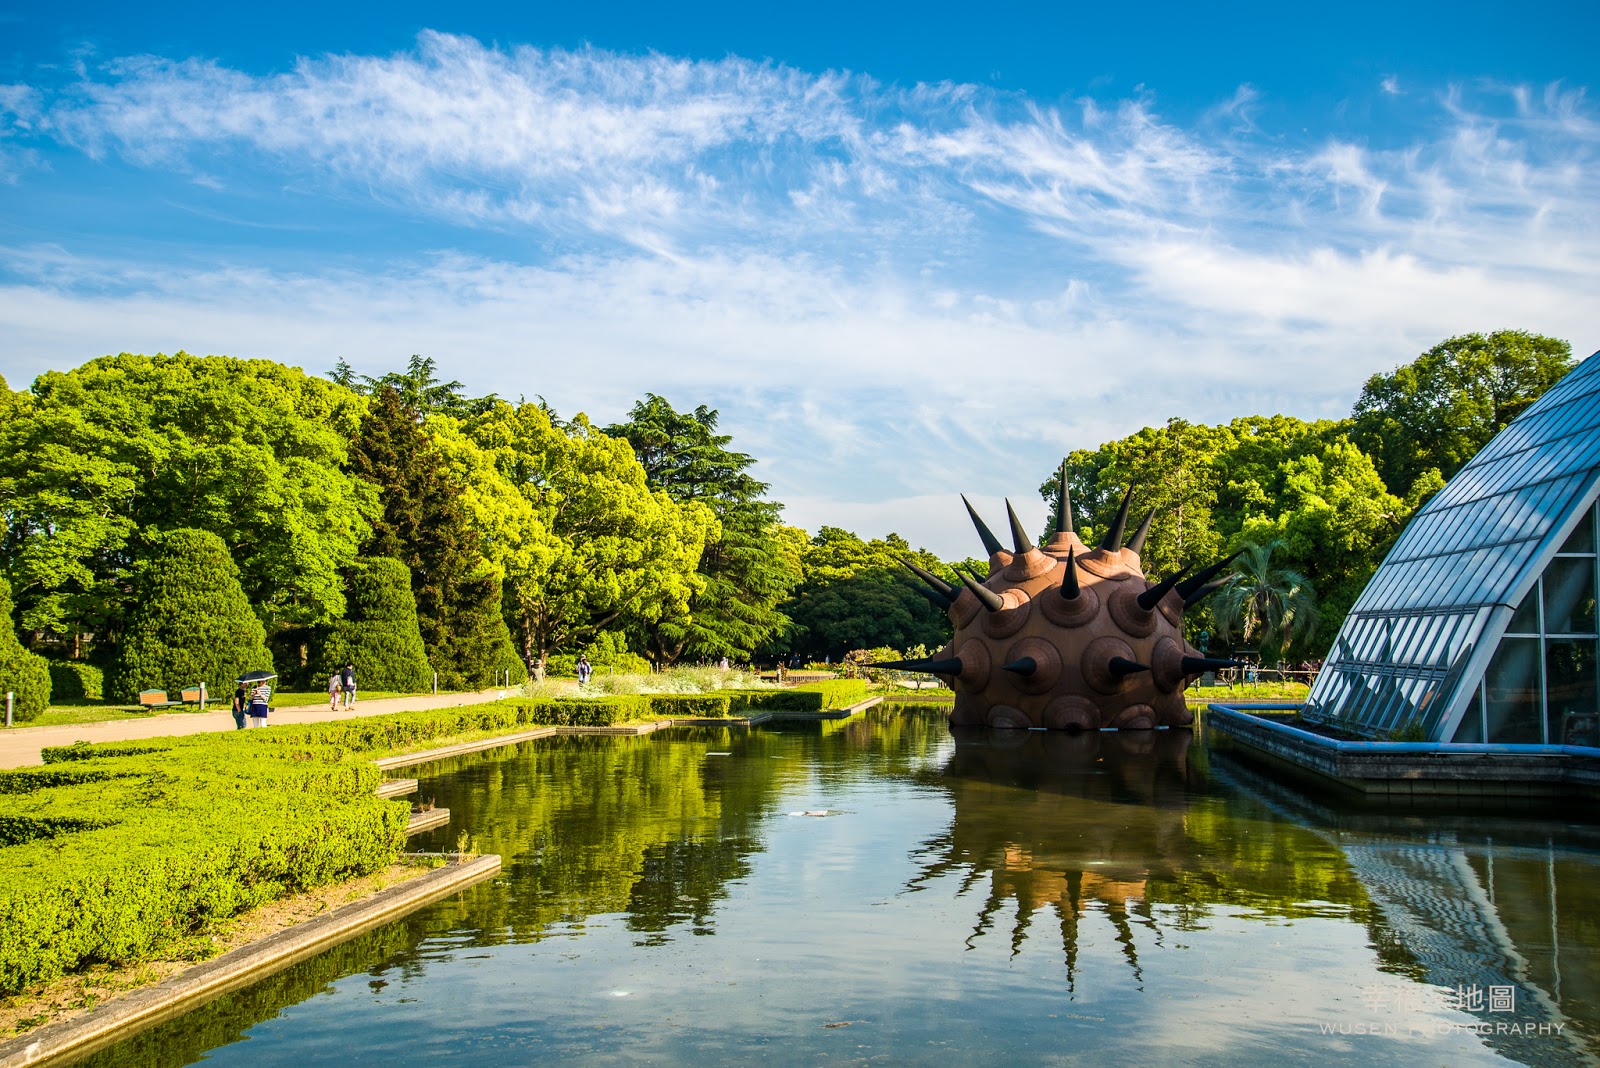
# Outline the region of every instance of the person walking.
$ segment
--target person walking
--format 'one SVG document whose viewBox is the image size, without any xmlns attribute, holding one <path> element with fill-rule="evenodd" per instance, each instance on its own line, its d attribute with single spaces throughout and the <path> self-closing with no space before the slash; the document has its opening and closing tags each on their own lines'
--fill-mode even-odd
<svg viewBox="0 0 1600 1068">
<path fill-rule="evenodd" d="M 239 681 L 233 694 L 232 703 L 232 713 L 237 729 L 246 729 L 246 718 L 249 700 L 249 692 L 243 681 Z"/>
<path fill-rule="evenodd" d="M 328 692 L 330 703 L 330 711 L 337 711 L 342 691 L 342 676 L 340 671 L 333 671 L 328 681 Z"/>
<path fill-rule="evenodd" d="M 576 666 L 578 681 L 580 686 L 587 684 L 592 674 L 592 667 L 586 655 L 581 655 Z"/>
<path fill-rule="evenodd" d="M 353 661 L 345 666 L 340 674 L 340 678 L 344 709 L 352 709 L 356 701 L 357 683 Z"/>
<path fill-rule="evenodd" d="M 250 690 L 248 711 L 252 727 L 265 727 L 267 723 L 271 690 L 270 680 L 262 679 Z"/>
</svg>

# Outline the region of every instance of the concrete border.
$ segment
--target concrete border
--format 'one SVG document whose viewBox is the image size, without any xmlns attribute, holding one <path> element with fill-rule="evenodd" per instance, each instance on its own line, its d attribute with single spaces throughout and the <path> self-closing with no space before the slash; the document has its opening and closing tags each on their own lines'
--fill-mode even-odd
<svg viewBox="0 0 1600 1068">
<path fill-rule="evenodd" d="M 1600 798 L 1600 749 L 1562 745 L 1357 741 L 1336 740 L 1280 721 L 1301 706 L 1269 704 L 1235 706 L 1211 704 L 1206 726 L 1232 742 L 1306 778 L 1375 800 L 1400 801 L 1466 800 L 1502 803 L 1569 798 L 1593 802 Z"/>
<path fill-rule="evenodd" d="M 498 855 L 486 855 L 464 864 L 451 865 L 281 931 L 182 972 L 159 983 L 110 1000 L 83 1016 L 53 1024 L 0 1044 L 0 1068 L 40 1065 L 83 1056 L 179 1015 L 232 990 L 239 989 L 371 929 L 495 875 L 503 863 Z"/>
</svg>

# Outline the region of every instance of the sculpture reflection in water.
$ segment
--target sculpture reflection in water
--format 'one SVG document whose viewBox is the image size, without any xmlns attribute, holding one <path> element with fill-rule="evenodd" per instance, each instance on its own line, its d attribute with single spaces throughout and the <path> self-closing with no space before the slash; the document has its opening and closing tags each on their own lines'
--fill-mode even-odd
<svg viewBox="0 0 1600 1068">
<path fill-rule="evenodd" d="M 1276 917 L 1334 915 L 1371 920 L 1371 903 L 1338 848 L 1302 827 L 1273 820 L 1250 825 L 1252 834 L 1237 833 L 1238 814 L 1221 798 L 1200 792 L 1207 779 L 1189 730 L 1142 732 L 1003 732 L 955 729 L 955 749 L 941 770 L 924 771 L 921 778 L 948 791 L 955 815 L 947 831 L 923 844 L 913 890 L 957 872 L 962 895 L 987 885 L 968 945 L 987 934 L 1010 903 L 1014 903 L 1011 943 L 1014 956 L 1041 914 L 1049 914 L 1059 929 L 1068 989 L 1075 985 L 1084 923 L 1108 923 L 1136 982 L 1141 982 L 1140 943 L 1161 938 L 1163 926 L 1185 931 L 1203 925 L 1215 905 L 1238 906 Z"/>
</svg>

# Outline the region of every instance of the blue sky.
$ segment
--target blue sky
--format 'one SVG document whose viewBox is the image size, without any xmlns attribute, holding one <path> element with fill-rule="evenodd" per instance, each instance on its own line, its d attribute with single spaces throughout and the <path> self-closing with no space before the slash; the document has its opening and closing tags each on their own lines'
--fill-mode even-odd
<svg viewBox="0 0 1600 1068">
<path fill-rule="evenodd" d="M 231 9 L 220 5 L 0 4 L 0 371 L 14 387 L 108 351 L 188 351 L 271 357 L 321 373 L 340 358 L 373 375 L 428 354 L 472 391 L 544 397 L 560 411 L 612 422 L 648 390 L 683 408 L 710 403 L 799 525 L 900 533 L 949 557 L 974 550 L 957 492 L 972 494 L 998 522 L 1003 494 L 1036 526 L 1045 509 L 1035 490 L 1062 455 L 1176 416 L 1206 422 L 1279 411 L 1307 418 L 1346 415 L 1363 382 L 1452 334 L 1514 326 L 1569 339 L 1580 356 L 1600 348 L 1600 114 L 1582 51 L 1600 36 L 1594 4 L 1348 4 L 1316 11 L 1280 4 L 1030 5 L 455 5 L 394 3 Z"/>
</svg>

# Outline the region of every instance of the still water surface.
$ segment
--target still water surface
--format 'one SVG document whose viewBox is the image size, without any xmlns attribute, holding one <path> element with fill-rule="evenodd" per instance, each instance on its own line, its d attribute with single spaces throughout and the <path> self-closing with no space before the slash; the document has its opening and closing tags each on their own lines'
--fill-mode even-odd
<svg viewBox="0 0 1600 1068">
<path fill-rule="evenodd" d="M 874 710 L 851 721 L 770 730 L 688 729 L 643 738 L 550 738 L 422 767 L 420 795 L 452 810 L 451 827 L 417 840 L 421 849 L 451 849 L 462 827 L 505 862 L 499 877 L 91 1058 L 94 1065 L 296 1066 L 357 1061 L 395 1068 L 566 1062 L 602 1064 L 1330 1064 L 1600 1064 L 1600 827 L 1529 818 L 1354 814 L 1281 787 L 1186 731 L 1068 736 L 999 731 L 952 737 L 940 710 Z"/>
</svg>

